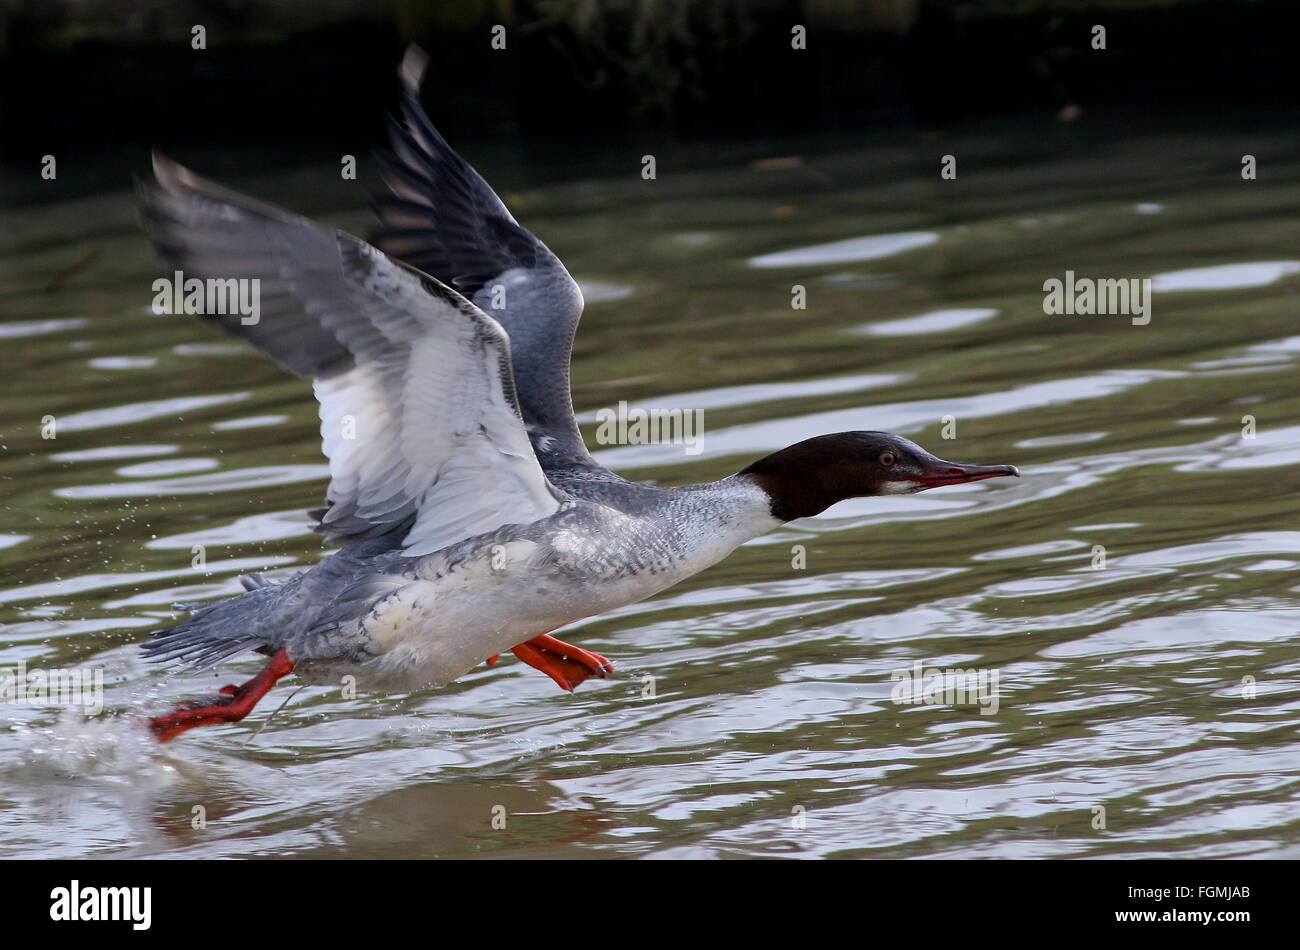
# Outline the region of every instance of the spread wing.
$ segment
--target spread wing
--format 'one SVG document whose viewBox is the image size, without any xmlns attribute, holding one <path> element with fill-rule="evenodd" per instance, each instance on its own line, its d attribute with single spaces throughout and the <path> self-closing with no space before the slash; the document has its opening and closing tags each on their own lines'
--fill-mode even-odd
<svg viewBox="0 0 1300 950">
<path fill-rule="evenodd" d="M 542 472 L 525 432 L 512 380 L 509 339 L 500 325 L 455 291 L 355 238 L 210 183 L 158 154 L 154 157 L 155 181 L 138 183 L 144 221 L 164 262 L 190 280 L 258 279 L 261 305 L 258 322 L 246 325 L 242 313 L 203 315 L 298 375 L 312 380 L 320 406 L 322 443 L 330 464 L 331 479 L 318 530 L 339 543 L 404 530 L 404 554 L 418 556 L 509 523 L 529 523 L 557 511 L 560 497 Z"/>
<path fill-rule="evenodd" d="M 573 414 L 569 370 L 573 339 L 583 306 L 582 293 L 561 262 L 540 240 L 518 224 L 484 179 L 451 148 L 431 124 L 419 102 L 420 82 L 428 59 L 415 46 L 409 47 L 399 72 L 402 83 L 400 119 L 389 118 L 391 151 L 379 155 L 382 171 L 393 195 L 377 196 L 374 203 L 381 225 L 369 238 L 376 247 L 456 288 L 501 324 L 511 337 L 515 379 L 522 413 L 545 466 L 563 458 L 590 462 Z"/>
</svg>

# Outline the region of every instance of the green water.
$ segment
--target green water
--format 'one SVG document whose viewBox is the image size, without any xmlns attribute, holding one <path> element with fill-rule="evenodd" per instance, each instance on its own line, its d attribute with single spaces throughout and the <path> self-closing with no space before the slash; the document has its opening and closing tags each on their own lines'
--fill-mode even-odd
<svg viewBox="0 0 1300 950">
<path fill-rule="evenodd" d="M 150 315 L 152 266 L 128 189 L 21 204 L 5 214 L 0 343 L 6 358 L 0 441 L 0 666 L 101 670 L 107 711 L 90 720 L 42 703 L 0 705 L 0 854 L 7 856 L 1300 856 L 1300 379 L 1300 172 L 1291 132 L 1141 132 L 1091 140 L 1047 128 L 833 144 L 750 143 L 660 162 L 657 181 L 640 179 L 640 152 L 606 156 L 588 178 L 499 155 L 489 172 L 519 216 L 565 259 L 589 297 L 574 356 L 574 398 L 593 444 L 596 410 L 618 404 L 704 409 L 704 452 L 688 456 L 679 445 L 600 447 L 599 458 L 628 476 L 677 484 L 719 477 L 780 446 L 828 430 L 889 428 L 957 461 L 1018 464 L 1025 477 L 846 504 L 756 541 L 670 592 L 574 627 L 565 637 L 610 657 L 620 674 L 567 695 L 510 656 L 442 690 L 394 698 L 306 688 L 267 724 L 287 685 L 242 723 L 192 733 L 159 750 L 138 717 L 256 670 L 251 658 L 199 679 L 167 675 L 140 662 L 135 646 L 173 616 L 169 604 L 235 592 L 239 572 L 310 565 L 322 554 L 304 513 L 319 502 L 325 474 L 310 389 L 191 319 Z M 250 192 L 361 233 L 369 226 L 359 184 L 339 182 L 331 157 L 285 173 L 249 160 L 199 168 Z M 1155 279 L 1151 320 L 1043 313 L 1043 281 L 1078 276 Z M 997 706 L 895 703 L 895 674 L 916 664 L 998 674 Z M 1256 154 L 1261 178 L 1243 182 L 1238 157 Z M 939 180 L 943 153 L 958 155 L 958 179 Z M 792 309 L 792 285 L 806 288 L 807 309 Z M 891 234 L 838 251 L 824 244 Z M 205 546 L 206 569 L 192 568 L 193 545 Z"/>
</svg>

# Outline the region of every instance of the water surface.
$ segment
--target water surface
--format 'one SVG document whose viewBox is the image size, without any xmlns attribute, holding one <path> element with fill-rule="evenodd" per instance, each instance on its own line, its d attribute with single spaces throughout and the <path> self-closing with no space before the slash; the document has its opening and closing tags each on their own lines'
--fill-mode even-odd
<svg viewBox="0 0 1300 950">
<path fill-rule="evenodd" d="M 48 705 L 0 705 L 0 854 L 7 856 L 938 856 L 1300 856 L 1300 374 L 1300 172 L 1290 132 L 1206 135 L 1169 130 L 1087 141 L 1047 127 L 1025 133 L 884 137 L 874 142 L 744 143 L 642 182 L 637 155 L 583 175 L 522 160 L 497 157 L 490 172 L 521 219 L 563 256 L 588 293 L 574 360 L 575 400 L 592 442 L 598 409 L 618 404 L 705 410 L 703 452 L 672 445 L 600 446 L 598 457 L 630 476 L 671 484 L 717 478 L 790 441 L 840 429 L 892 429 L 958 461 L 1019 464 L 1025 476 L 899 498 L 857 500 L 758 540 L 670 592 L 571 628 L 568 638 L 611 657 L 620 674 L 567 695 L 510 656 L 440 691 L 393 697 L 282 687 L 246 722 L 192 733 L 159 750 L 140 728 L 141 714 L 255 672 L 255 658 L 199 678 L 168 676 L 141 663 L 136 644 L 173 617 L 170 604 L 234 593 L 241 571 L 302 569 L 322 556 L 305 514 L 322 493 L 325 473 L 310 390 L 245 348 L 188 319 L 150 314 L 152 266 L 124 176 L 121 190 L 21 205 L 6 214 L 0 334 L 3 351 L 0 666 L 102 669 L 107 710 L 91 721 Z M 264 172 L 253 160 L 218 174 L 230 184 L 360 233 L 369 226 L 360 190 L 322 162 Z M 1044 315 L 1042 282 L 1069 269 L 1081 276 L 1154 279 L 1153 318 Z M 999 708 L 894 703 L 895 674 L 914 665 L 997 671 Z M 1259 156 L 1261 180 L 1240 180 L 1242 153 Z M 959 155 L 958 180 L 938 180 L 942 153 Z M 807 309 L 791 308 L 794 284 L 805 288 Z"/>
</svg>

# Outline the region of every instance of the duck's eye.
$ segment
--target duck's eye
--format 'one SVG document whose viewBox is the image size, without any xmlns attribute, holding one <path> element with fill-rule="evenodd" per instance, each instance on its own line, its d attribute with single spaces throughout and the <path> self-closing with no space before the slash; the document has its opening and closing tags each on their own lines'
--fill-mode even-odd
<svg viewBox="0 0 1300 950">
<path fill-rule="evenodd" d="M 894 453 L 890 452 L 885 452 L 880 457 L 879 462 L 882 466 L 887 468 L 892 466 L 896 460 Z"/>
</svg>

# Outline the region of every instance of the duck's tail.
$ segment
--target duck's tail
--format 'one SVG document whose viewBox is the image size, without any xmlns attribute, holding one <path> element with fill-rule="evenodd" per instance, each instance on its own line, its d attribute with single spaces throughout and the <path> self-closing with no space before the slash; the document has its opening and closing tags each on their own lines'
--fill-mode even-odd
<svg viewBox="0 0 1300 950">
<path fill-rule="evenodd" d="M 191 613 L 182 623 L 170 628 L 153 632 L 141 650 L 151 661 L 180 664 L 195 672 L 208 669 L 248 649 L 270 654 L 280 647 L 284 630 L 278 619 L 288 586 L 272 584 L 261 578 L 240 578 L 248 590 L 245 594 L 212 604 L 183 607 Z"/>
</svg>

